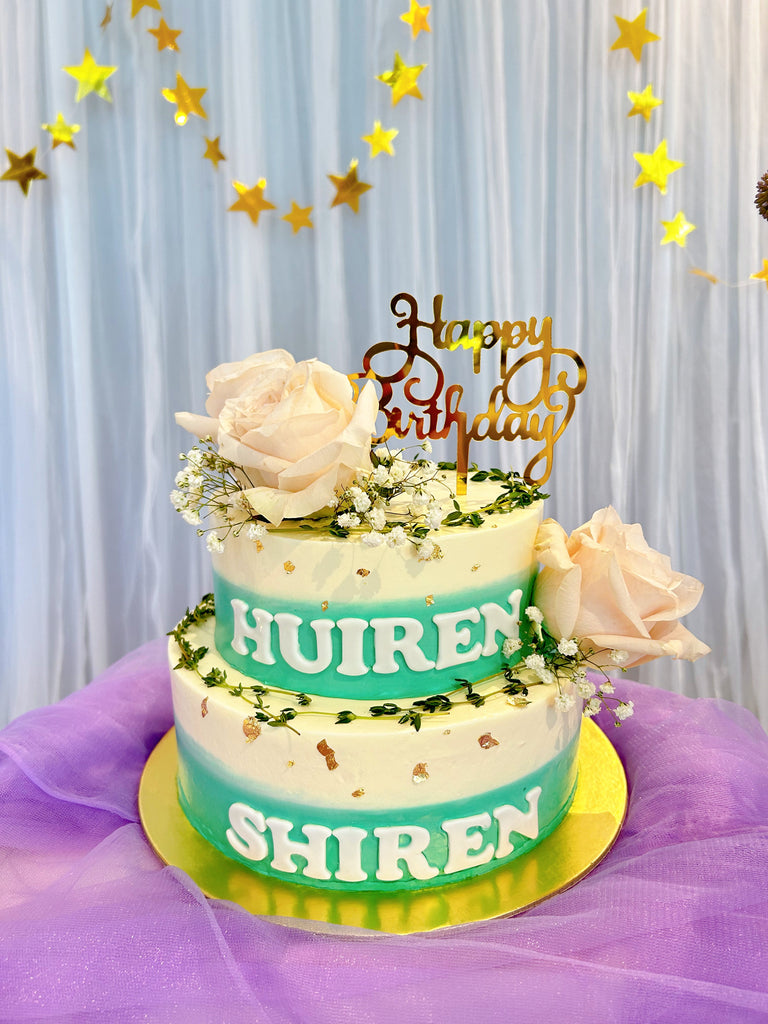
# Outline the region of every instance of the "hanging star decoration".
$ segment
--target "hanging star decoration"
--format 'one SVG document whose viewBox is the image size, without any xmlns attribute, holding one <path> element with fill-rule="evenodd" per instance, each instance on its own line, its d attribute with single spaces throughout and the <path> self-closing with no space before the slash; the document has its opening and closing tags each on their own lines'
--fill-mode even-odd
<svg viewBox="0 0 768 1024">
<path fill-rule="evenodd" d="M 80 131 L 80 125 L 74 124 L 67 124 L 64 119 L 63 114 L 59 111 L 55 124 L 42 124 L 41 129 L 48 131 L 51 135 L 53 140 L 52 147 L 54 149 L 63 144 L 75 149 L 75 145 L 73 141 L 73 135 Z"/>
<path fill-rule="evenodd" d="M 155 37 L 157 41 L 157 50 L 160 51 L 166 49 L 179 52 L 179 47 L 176 41 L 177 37 L 182 34 L 182 30 L 175 30 L 170 28 L 161 16 L 159 27 L 147 29 L 147 32 Z"/>
<path fill-rule="evenodd" d="M 229 207 L 229 211 L 246 212 L 254 224 L 258 224 L 260 213 L 266 210 L 276 209 L 275 205 L 265 199 L 263 195 L 266 185 L 266 179 L 262 178 L 251 188 L 240 182 L 233 180 L 232 185 L 238 193 L 239 197 L 233 205 Z"/>
<path fill-rule="evenodd" d="M 169 102 L 177 105 L 177 110 L 174 116 L 174 121 L 182 127 L 188 120 L 190 115 L 195 115 L 207 120 L 207 115 L 200 102 L 207 89 L 203 88 L 193 88 L 187 85 L 181 74 L 177 72 L 176 79 L 176 89 L 164 88 L 162 92 L 163 97 Z"/>
<path fill-rule="evenodd" d="M 291 225 L 293 234 L 298 233 L 301 228 L 307 228 L 312 229 L 314 226 L 310 217 L 313 207 L 309 206 L 305 208 L 300 207 L 295 201 L 291 201 L 291 212 L 280 218 Z"/>
<path fill-rule="evenodd" d="M 642 115 L 646 122 L 650 120 L 651 113 L 654 108 L 663 103 L 663 101 L 653 95 L 651 83 L 645 87 L 645 89 L 640 93 L 629 91 L 627 95 L 633 106 L 626 117 L 631 117 L 637 115 Z"/>
<path fill-rule="evenodd" d="M 100 66 L 96 64 L 88 48 L 86 47 L 81 65 L 64 67 L 63 70 L 78 81 L 78 87 L 75 99 L 78 103 L 91 92 L 111 103 L 112 98 L 105 81 L 117 70 L 117 66 Z"/>
<path fill-rule="evenodd" d="M 759 213 L 764 219 L 768 220 L 768 170 L 757 183 L 755 199 L 755 205 Z"/>
<path fill-rule="evenodd" d="M 766 287 L 768 290 L 768 259 L 763 258 L 763 268 L 761 271 L 754 273 L 750 275 L 750 279 L 754 279 L 761 280 L 765 281 Z"/>
<path fill-rule="evenodd" d="M 427 20 L 431 6 L 422 6 L 415 0 L 410 0 L 410 6 L 409 11 L 400 15 L 400 20 L 411 26 L 412 34 L 412 38 L 416 38 L 421 31 L 432 32 Z"/>
<path fill-rule="evenodd" d="M 684 166 L 683 162 L 670 159 L 667 154 L 667 140 L 664 138 L 653 153 L 634 153 L 633 155 L 642 168 L 641 172 L 636 179 L 633 187 L 637 188 L 646 183 L 651 183 L 657 186 L 662 194 L 666 194 L 667 188 L 667 177 L 676 170 Z"/>
<path fill-rule="evenodd" d="M 337 189 L 336 194 L 331 204 L 331 208 L 344 203 L 349 205 L 356 214 L 359 212 L 359 200 L 362 195 L 374 186 L 358 180 L 357 173 L 358 160 L 354 159 L 350 163 L 349 170 L 345 176 L 333 175 L 329 174 L 328 177 Z"/>
<path fill-rule="evenodd" d="M 661 37 L 647 30 L 645 24 L 647 7 L 632 21 L 627 20 L 618 16 L 614 16 L 616 22 L 619 29 L 620 34 L 609 49 L 613 50 L 624 48 L 629 49 L 636 61 L 640 63 L 643 46 L 654 41 L 658 41 Z"/>
<path fill-rule="evenodd" d="M 7 181 L 17 181 L 25 196 L 28 195 L 30 183 L 34 180 L 46 179 L 47 175 L 34 166 L 36 147 L 21 157 L 7 148 L 6 153 L 10 164 L 9 168 L 0 176 L 0 180 Z"/>
<path fill-rule="evenodd" d="M 660 244 L 663 245 L 674 242 L 682 248 L 686 246 L 686 238 L 697 226 L 687 221 L 682 211 L 679 211 L 672 221 L 661 221 L 666 233 Z"/>
<path fill-rule="evenodd" d="M 161 5 L 159 0 L 132 0 L 131 13 L 131 19 L 135 18 L 140 11 L 145 7 L 150 8 L 154 10 L 161 11 Z"/>
<path fill-rule="evenodd" d="M 220 136 L 218 136 L 214 139 L 209 139 L 205 136 L 206 150 L 202 158 L 210 160 L 213 164 L 215 169 L 218 170 L 218 163 L 227 160 L 225 156 L 220 150 L 219 146 Z"/>
<path fill-rule="evenodd" d="M 106 5 L 105 13 L 101 22 L 100 23 L 100 28 L 104 31 L 111 22 L 112 18 L 112 14 L 113 2 Z"/>
<path fill-rule="evenodd" d="M 419 99 L 424 99 L 417 85 L 418 77 L 427 65 L 406 66 L 397 51 L 394 56 L 393 69 L 375 77 L 381 81 L 392 89 L 392 107 L 398 104 L 404 97 L 409 95 Z"/>
<path fill-rule="evenodd" d="M 369 135 L 361 137 L 362 141 L 369 143 L 371 149 L 370 154 L 371 159 L 375 158 L 379 153 L 385 152 L 389 155 L 394 155 L 394 149 L 391 143 L 399 133 L 397 129 L 384 130 L 380 121 L 376 120 L 374 124 L 373 132 Z"/>
</svg>

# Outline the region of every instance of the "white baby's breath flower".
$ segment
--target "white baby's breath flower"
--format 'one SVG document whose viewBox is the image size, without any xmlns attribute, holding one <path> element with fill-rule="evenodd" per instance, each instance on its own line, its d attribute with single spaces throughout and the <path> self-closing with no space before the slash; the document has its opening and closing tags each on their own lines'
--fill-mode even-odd
<svg viewBox="0 0 768 1024">
<path fill-rule="evenodd" d="M 518 638 L 512 638 L 508 637 L 503 641 L 502 648 L 502 653 L 505 658 L 508 658 L 519 651 L 522 646 L 522 641 Z"/>
<path fill-rule="evenodd" d="M 632 716 L 634 712 L 634 706 L 632 701 L 627 702 L 621 702 L 613 709 L 616 717 L 620 721 Z"/>
<path fill-rule="evenodd" d="M 375 449 L 374 454 L 379 463 L 388 464 L 391 460 L 391 455 L 388 449 L 384 446 L 380 446 Z"/>
<path fill-rule="evenodd" d="M 381 533 L 374 530 L 363 535 L 362 542 L 368 546 L 372 547 L 377 547 L 383 544 L 385 539 L 384 535 Z"/>
<path fill-rule="evenodd" d="M 246 535 L 247 539 L 254 542 L 263 538 L 266 533 L 266 529 L 264 525 L 260 523 L 250 523 L 246 529 Z"/>
<path fill-rule="evenodd" d="M 209 532 L 206 538 L 206 546 L 209 552 L 214 553 L 221 553 L 224 549 L 224 544 L 222 540 L 216 532 Z"/>
<path fill-rule="evenodd" d="M 181 511 L 187 504 L 188 500 L 187 495 L 175 488 L 170 494 L 170 499 L 173 506 L 177 511 Z"/>
<path fill-rule="evenodd" d="M 382 530 L 386 524 L 386 514 L 381 508 L 372 508 L 367 515 L 367 519 L 373 530 L 378 531 Z"/>
<path fill-rule="evenodd" d="M 437 464 L 430 460 L 421 460 L 420 467 L 423 475 L 431 479 L 437 472 L 438 470 Z"/>
<path fill-rule="evenodd" d="M 543 621 L 543 616 L 541 612 L 537 607 L 532 605 L 526 608 L 526 612 L 525 613 L 529 620 L 540 626 Z"/>
<path fill-rule="evenodd" d="M 176 475 L 175 479 L 175 483 L 176 487 L 182 488 L 187 486 L 189 474 L 188 470 L 185 469 L 180 471 Z"/>
<path fill-rule="evenodd" d="M 562 638 L 558 644 L 557 648 L 559 653 L 564 656 L 569 657 L 577 655 L 579 650 L 577 641 L 574 639 Z"/>
<path fill-rule="evenodd" d="M 525 659 L 525 666 L 538 674 L 546 668 L 544 657 L 539 654 L 530 654 Z"/>
<path fill-rule="evenodd" d="M 437 547 L 433 541 L 429 539 L 424 539 L 418 548 L 417 556 L 419 561 L 428 561 L 433 558 Z"/>
<path fill-rule="evenodd" d="M 395 526 L 386 537 L 386 542 L 389 547 L 399 547 L 407 542 L 407 535 L 402 526 Z"/>
<path fill-rule="evenodd" d="M 583 712 L 586 717 L 591 717 L 597 714 L 601 709 L 601 702 L 599 698 L 593 697 L 587 701 L 584 707 Z"/>
<path fill-rule="evenodd" d="M 426 509 L 425 519 L 428 529 L 439 530 L 442 524 L 443 511 L 440 505 L 432 505 Z"/>
<path fill-rule="evenodd" d="M 431 498 L 429 494 L 420 490 L 414 492 L 411 500 L 413 505 L 418 508 L 422 508 L 430 504 Z"/>
<path fill-rule="evenodd" d="M 371 475 L 371 479 L 376 486 L 385 486 L 389 481 L 389 471 L 386 465 L 379 464 L 373 471 Z"/>
<path fill-rule="evenodd" d="M 569 711 L 575 705 L 575 699 L 572 694 L 563 693 L 556 695 L 554 703 L 558 711 L 565 712 Z"/>
<path fill-rule="evenodd" d="M 421 445 L 422 449 L 429 455 L 432 451 L 432 445 L 429 439 L 425 439 Z"/>
<path fill-rule="evenodd" d="M 404 480 L 410 470 L 410 464 L 398 458 L 393 459 L 389 472 L 389 483 L 396 484 Z"/>
<path fill-rule="evenodd" d="M 606 680 L 601 683 L 601 692 L 607 695 L 611 695 L 616 691 L 613 685 L 610 680 Z"/>
<path fill-rule="evenodd" d="M 552 685 L 556 679 L 555 673 L 547 668 L 539 669 L 537 673 L 541 682 L 547 685 Z"/>
<path fill-rule="evenodd" d="M 578 666 L 574 671 L 572 675 L 573 682 L 578 685 L 586 679 L 587 675 L 587 670 L 582 666 Z"/>
<path fill-rule="evenodd" d="M 236 508 L 247 515 L 251 515 L 253 511 L 244 492 L 240 491 L 234 496 L 233 503 Z"/>
<path fill-rule="evenodd" d="M 587 678 L 576 683 L 576 689 L 579 696 L 584 699 L 589 699 L 593 697 L 596 691 L 595 685 Z"/>
<path fill-rule="evenodd" d="M 201 521 L 201 518 L 199 510 L 195 508 L 188 508 L 183 510 L 182 515 L 184 521 L 191 525 L 199 525 Z"/>
<path fill-rule="evenodd" d="M 620 666 L 626 663 L 629 659 L 629 653 L 624 650 L 613 650 L 610 654 L 610 659 L 613 664 Z"/>
<path fill-rule="evenodd" d="M 195 446 L 186 453 L 186 458 L 189 465 L 198 468 L 202 466 L 205 457 L 203 452 Z"/>
<path fill-rule="evenodd" d="M 360 523 L 360 519 L 358 515 L 354 513 L 342 513 L 337 518 L 337 524 L 343 528 L 350 528 L 358 526 Z"/>
<path fill-rule="evenodd" d="M 371 507 L 371 502 L 369 496 L 360 490 L 360 493 L 355 495 L 353 499 L 353 503 L 355 508 L 358 513 L 366 513 Z"/>
</svg>

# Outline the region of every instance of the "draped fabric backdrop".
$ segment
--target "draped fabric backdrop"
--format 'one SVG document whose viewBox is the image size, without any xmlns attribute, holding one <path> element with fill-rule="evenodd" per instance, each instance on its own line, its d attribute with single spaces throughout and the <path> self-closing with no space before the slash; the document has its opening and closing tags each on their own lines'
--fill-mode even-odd
<svg viewBox="0 0 768 1024">
<path fill-rule="evenodd" d="M 0 718 L 63 697 L 140 642 L 163 634 L 210 585 L 208 553 L 168 504 L 178 455 L 191 441 L 173 422 L 174 410 L 202 411 L 208 368 L 276 345 L 354 372 L 370 343 L 398 337 L 388 301 L 403 289 L 417 296 L 423 318 L 440 291 L 448 319 L 524 319 L 552 315 L 555 341 L 583 354 L 590 379 L 556 452 L 547 511 L 570 530 L 610 502 L 679 568 L 705 581 L 705 598 L 685 622 L 713 651 L 693 666 L 666 660 L 640 671 L 640 678 L 679 692 L 730 698 L 768 718 L 768 399 L 768 295 L 763 281 L 746 282 L 768 256 L 768 226 L 752 206 L 756 181 L 768 167 L 768 7 L 764 0 L 649 0 L 647 26 L 662 39 L 645 47 L 638 65 L 627 50 L 609 51 L 618 34 L 614 14 L 633 20 L 641 4 L 512 0 L 433 0 L 430 33 L 416 39 L 399 19 L 407 0 L 162 0 L 167 24 L 182 29 L 179 54 L 158 50 L 148 32 L 160 15 L 146 7 L 131 21 L 129 0 L 116 0 L 108 29 L 100 29 L 105 0 L 0 0 L 0 145 L 22 155 L 34 146 L 48 181 L 33 181 L 27 199 L 14 182 L 0 182 L 0 427 L 4 443 L 0 537 L 2 588 Z M 467 409 L 484 408 L 497 363 L 489 352 L 476 378 L 466 351 L 444 354 L 446 378 L 465 384 Z M 87 45 L 99 64 L 115 65 L 112 105 L 92 95 L 75 105 L 75 82 L 60 68 L 80 64 Z M 670 176 L 666 196 L 649 184 L 633 190 L 636 151 L 652 152 L 663 138 L 684 167 Z M 207 118 L 178 127 L 161 88 L 174 86 L 177 69 L 191 86 L 204 87 Z M 427 64 L 419 80 L 424 101 L 408 97 L 392 108 L 390 90 L 374 77 L 391 67 L 396 49 L 408 64 Z M 232 179 L 254 185 L 263 176 L 277 209 L 257 224 L 226 209 L 236 199 Z M 343 174 L 356 156 L 361 179 L 372 184 L 356 215 L 346 206 L 329 209 L 334 192 L 326 174 Z M 376 119 L 398 130 L 394 155 L 370 159 L 364 141 Z M 40 131 L 59 111 L 82 126 L 74 152 Z M 519 447 L 485 443 L 471 452 L 483 464 L 524 465 Z M 663 101 L 650 118 L 628 117 L 628 93 L 649 85 Z M 659 242 L 678 209 L 697 227 L 685 249 Z M 294 234 L 280 218 L 292 201 L 313 206 L 314 229 Z M 203 158 L 203 135 L 218 136 L 227 160 L 216 169 Z M 713 284 L 689 273 L 696 265 L 727 283 Z"/>
</svg>

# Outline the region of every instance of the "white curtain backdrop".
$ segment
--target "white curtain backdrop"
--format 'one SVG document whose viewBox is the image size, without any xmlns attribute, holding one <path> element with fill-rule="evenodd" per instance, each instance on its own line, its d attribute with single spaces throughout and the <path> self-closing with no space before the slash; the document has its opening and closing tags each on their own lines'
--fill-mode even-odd
<svg viewBox="0 0 768 1024">
<path fill-rule="evenodd" d="M 412 37 L 400 19 L 408 0 L 163 0 L 163 17 L 180 35 L 180 53 L 158 52 L 151 34 L 161 15 L 146 6 L 131 20 L 129 0 L 115 0 L 109 27 L 103 29 L 104 0 L 0 0 L 0 145 L 22 155 L 37 145 L 37 165 L 49 176 L 24 195 L 14 182 L 0 182 L 0 428 L 3 444 L 0 542 L 2 675 L 0 721 L 68 694 L 134 646 L 165 633 L 210 585 L 207 552 L 167 500 L 187 437 L 173 422 L 174 410 L 203 410 L 205 372 L 218 363 L 277 346 L 354 371 L 370 343 L 397 337 L 388 301 L 403 289 L 417 296 L 423 316 L 439 291 L 449 319 L 524 319 L 552 315 L 555 340 L 583 354 L 590 380 L 556 453 L 548 512 L 571 530 L 608 502 L 707 589 L 687 624 L 713 651 L 694 665 L 666 660 L 639 671 L 640 679 L 692 695 L 726 697 L 768 718 L 768 331 L 766 283 L 748 280 L 768 256 L 768 225 L 753 207 L 755 183 L 768 166 L 768 11 L 765 0 L 648 0 L 647 26 L 662 39 L 646 46 L 638 65 L 627 50 L 609 51 L 618 34 L 613 15 L 636 18 L 640 1 L 432 0 L 431 33 Z M 112 105 L 92 95 L 75 104 L 75 82 L 60 68 L 80 63 L 87 45 L 98 64 L 114 65 Z M 653 151 L 663 138 L 683 167 L 670 176 L 666 196 L 650 185 L 632 189 L 640 169 L 632 153 Z M 191 87 L 204 87 L 207 118 L 178 127 L 160 90 L 174 86 L 177 69 Z M 474 379 L 464 352 L 443 359 L 447 378 L 465 384 L 467 408 L 483 408 L 493 381 L 492 358 Z M 377 75 L 391 68 L 396 49 L 407 64 L 427 64 L 419 80 L 423 102 L 408 96 L 395 107 Z M 373 189 L 362 197 L 357 217 L 347 206 L 329 209 L 334 190 L 326 175 L 345 173 L 352 157 Z M 275 210 L 257 224 L 226 208 L 236 200 L 233 179 L 253 185 L 263 176 Z M 398 130 L 394 157 L 369 158 L 365 136 L 377 120 Z M 59 113 L 82 126 L 73 152 L 39 129 Z M 649 85 L 663 101 L 649 119 L 630 117 L 627 93 Z M 678 209 L 696 226 L 685 249 L 659 242 Z M 471 451 L 484 464 L 523 465 L 520 450 L 491 444 Z M 280 219 L 293 201 L 313 208 L 314 230 L 296 234 Z M 204 136 L 219 136 L 226 163 L 203 160 Z M 694 265 L 719 277 L 717 285 L 689 272 Z"/>
</svg>

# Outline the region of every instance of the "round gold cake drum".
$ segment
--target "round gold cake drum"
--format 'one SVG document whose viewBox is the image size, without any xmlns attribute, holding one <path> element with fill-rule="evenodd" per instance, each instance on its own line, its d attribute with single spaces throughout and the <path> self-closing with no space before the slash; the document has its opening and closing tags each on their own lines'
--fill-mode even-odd
<svg viewBox="0 0 768 1024">
<path fill-rule="evenodd" d="M 140 819 L 149 841 L 162 860 L 185 871 L 209 897 L 233 901 L 254 914 L 276 917 L 305 928 L 310 921 L 322 926 L 335 925 L 400 934 L 404 934 L 472 923 L 517 913 L 573 885 L 591 871 L 609 851 L 622 826 L 627 804 L 627 784 L 622 765 L 611 743 L 592 721 L 583 722 L 580 745 L 578 785 L 572 806 L 560 826 L 529 853 L 478 878 L 421 891 L 396 894 L 366 893 L 349 894 L 284 883 L 260 876 L 215 849 L 194 830 L 181 811 L 176 792 L 177 750 L 173 728 L 159 742 L 146 764 L 139 790 Z"/>
</svg>

